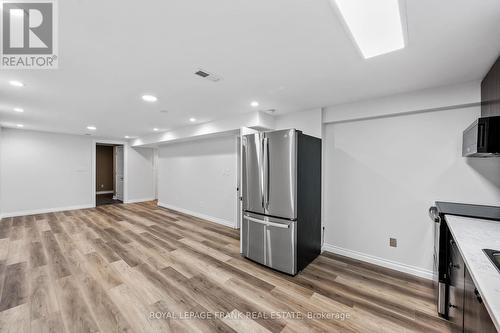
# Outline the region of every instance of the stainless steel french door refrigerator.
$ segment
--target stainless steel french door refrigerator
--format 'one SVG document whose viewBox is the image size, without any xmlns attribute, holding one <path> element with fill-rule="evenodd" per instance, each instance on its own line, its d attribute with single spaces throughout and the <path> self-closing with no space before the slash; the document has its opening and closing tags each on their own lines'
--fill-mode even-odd
<svg viewBox="0 0 500 333">
<path fill-rule="evenodd" d="M 249 259 L 293 276 L 306 267 L 321 251 L 321 140 L 294 129 L 269 132 L 262 132 L 244 136 L 242 140 L 242 157 L 243 175 L 242 179 L 243 207 L 242 232 L 242 254 Z"/>
</svg>

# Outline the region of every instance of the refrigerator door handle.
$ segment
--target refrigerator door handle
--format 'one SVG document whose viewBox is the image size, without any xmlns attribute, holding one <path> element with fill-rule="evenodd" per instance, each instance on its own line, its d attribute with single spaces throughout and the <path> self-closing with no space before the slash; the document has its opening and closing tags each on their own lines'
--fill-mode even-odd
<svg viewBox="0 0 500 333">
<path fill-rule="evenodd" d="M 261 149 L 260 150 L 260 158 L 259 169 L 261 186 L 261 205 L 264 210 L 265 208 L 265 194 L 264 196 L 265 191 L 264 186 L 265 186 L 264 173 L 264 152 L 263 154 L 264 146 L 264 138 L 259 133 Z"/>
<path fill-rule="evenodd" d="M 244 216 L 243 218 L 249 221 L 250 221 L 268 226 L 270 226 L 285 229 L 287 229 L 291 226 L 288 224 L 283 224 L 271 222 L 266 221 L 254 218 L 248 216 Z"/>
<path fill-rule="evenodd" d="M 265 205 L 264 207 L 267 212 L 269 208 L 270 190 L 270 169 L 269 162 L 270 164 L 269 151 L 269 138 L 264 138 L 264 150 L 263 148 L 264 156 L 264 165 L 265 171 L 264 169 L 265 181 L 265 191 L 264 189 L 265 197 Z"/>
</svg>

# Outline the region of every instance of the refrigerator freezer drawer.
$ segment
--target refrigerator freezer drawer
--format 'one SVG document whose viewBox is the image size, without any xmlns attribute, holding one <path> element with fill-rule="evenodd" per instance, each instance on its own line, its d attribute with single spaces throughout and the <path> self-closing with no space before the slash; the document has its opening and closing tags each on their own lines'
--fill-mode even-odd
<svg viewBox="0 0 500 333">
<path fill-rule="evenodd" d="M 242 223 L 242 243 L 243 255 L 246 257 L 264 265 L 266 264 L 265 255 L 266 240 L 265 235 L 266 230 L 265 225 L 260 223 L 256 223 L 251 220 L 249 220 L 244 217 Z"/>
<path fill-rule="evenodd" d="M 261 216 L 253 214 L 245 214 L 243 218 L 242 229 L 243 233 L 242 244 L 244 256 L 252 260 L 282 272 L 293 275 L 297 274 L 296 263 L 296 222 Z"/>
</svg>

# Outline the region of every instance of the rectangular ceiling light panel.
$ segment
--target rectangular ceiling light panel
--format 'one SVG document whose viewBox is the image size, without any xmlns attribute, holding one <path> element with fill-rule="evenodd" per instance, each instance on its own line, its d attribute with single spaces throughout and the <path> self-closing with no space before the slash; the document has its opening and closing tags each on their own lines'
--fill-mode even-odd
<svg viewBox="0 0 500 333">
<path fill-rule="evenodd" d="M 402 18 L 400 0 L 331 0 L 332 4 L 337 8 L 360 51 L 365 59 L 395 51 L 404 48 L 406 44 L 405 40 L 406 22 Z"/>
</svg>

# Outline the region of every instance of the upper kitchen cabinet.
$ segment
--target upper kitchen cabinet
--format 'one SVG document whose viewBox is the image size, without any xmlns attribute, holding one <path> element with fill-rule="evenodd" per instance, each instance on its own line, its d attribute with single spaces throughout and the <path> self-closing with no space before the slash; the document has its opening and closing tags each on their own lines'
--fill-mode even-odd
<svg viewBox="0 0 500 333">
<path fill-rule="evenodd" d="M 482 112 L 481 110 L 482 117 L 496 116 L 500 116 L 500 56 L 481 83 Z"/>
</svg>

